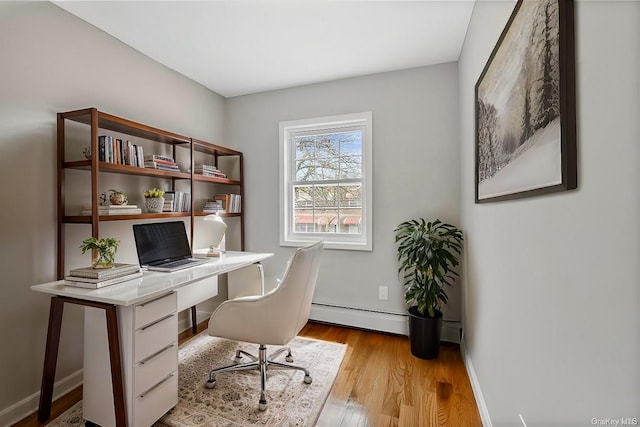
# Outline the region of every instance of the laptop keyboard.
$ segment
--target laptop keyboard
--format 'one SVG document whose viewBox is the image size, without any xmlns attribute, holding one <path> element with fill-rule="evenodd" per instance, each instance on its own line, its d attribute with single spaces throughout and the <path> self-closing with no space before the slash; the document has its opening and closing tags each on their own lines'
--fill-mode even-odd
<svg viewBox="0 0 640 427">
<path fill-rule="evenodd" d="M 178 260 L 165 263 L 159 265 L 157 266 L 170 268 L 177 267 L 188 264 L 194 263 L 195 261 L 191 259 L 184 259 L 182 260 Z"/>
</svg>

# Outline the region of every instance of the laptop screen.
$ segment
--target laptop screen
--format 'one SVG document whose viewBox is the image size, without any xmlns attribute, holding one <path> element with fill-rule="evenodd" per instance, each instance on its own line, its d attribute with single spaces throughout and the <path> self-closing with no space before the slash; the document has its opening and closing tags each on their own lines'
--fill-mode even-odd
<svg viewBox="0 0 640 427">
<path fill-rule="evenodd" d="M 133 229 L 137 252 L 140 265 L 151 265 L 160 262 L 191 257 L 191 252 L 185 228 L 184 222 L 180 221 L 168 222 L 137 224 L 133 225 Z"/>
</svg>

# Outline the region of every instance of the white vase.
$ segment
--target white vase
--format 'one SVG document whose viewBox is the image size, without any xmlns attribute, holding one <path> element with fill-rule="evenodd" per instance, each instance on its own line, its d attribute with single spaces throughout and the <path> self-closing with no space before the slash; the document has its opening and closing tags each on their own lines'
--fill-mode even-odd
<svg viewBox="0 0 640 427">
<path fill-rule="evenodd" d="M 164 198 L 146 198 L 145 201 L 146 207 L 148 212 L 157 213 L 161 213 L 163 209 L 164 202 Z"/>
</svg>

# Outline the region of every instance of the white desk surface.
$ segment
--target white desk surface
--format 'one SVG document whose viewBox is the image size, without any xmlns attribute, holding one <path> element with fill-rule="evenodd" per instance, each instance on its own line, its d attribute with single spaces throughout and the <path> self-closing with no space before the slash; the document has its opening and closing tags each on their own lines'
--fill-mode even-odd
<svg viewBox="0 0 640 427">
<path fill-rule="evenodd" d="M 143 277 L 98 289 L 89 289 L 65 285 L 63 280 L 31 286 L 31 290 L 56 295 L 123 306 L 127 306 L 152 299 L 199 280 L 228 272 L 245 267 L 273 256 L 273 253 L 259 253 L 228 251 L 220 258 L 211 258 L 210 262 L 190 268 L 169 273 L 144 271 Z"/>
</svg>

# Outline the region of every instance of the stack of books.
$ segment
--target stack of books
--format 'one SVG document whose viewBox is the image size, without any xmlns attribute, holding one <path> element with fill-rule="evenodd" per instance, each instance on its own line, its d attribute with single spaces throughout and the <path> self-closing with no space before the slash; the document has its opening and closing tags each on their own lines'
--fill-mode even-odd
<svg viewBox="0 0 640 427">
<path fill-rule="evenodd" d="M 144 167 L 149 168 L 167 171 L 176 172 L 180 172 L 180 168 L 172 157 L 161 155 L 155 154 L 150 155 L 144 155 Z"/>
<path fill-rule="evenodd" d="M 102 269 L 96 269 L 89 267 L 71 269 L 69 273 L 65 278 L 65 285 L 85 288 L 96 289 L 142 277 L 143 274 L 138 264 L 132 264 L 116 263 L 112 268 Z"/>
<path fill-rule="evenodd" d="M 137 207 L 137 205 L 110 205 L 106 206 L 98 206 L 98 215 L 136 215 L 142 213 L 141 208 Z M 82 215 L 92 215 L 92 207 L 85 207 L 82 212 Z"/>
<path fill-rule="evenodd" d="M 195 166 L 194 171 L 195 174 L 199 174 L 205 176 L 209 176 L 223 178 L 227 178 L 226 174 L 223 173 L 213 165 L 208 165 L 202 164 L 204 165 L 199 165 Z"/>
<path fill-rule="evenodd" d="M 203 211 L 205 213 L 225 213 L 222 200 L 208 200 L 205 204 Z"/>
</svg>

